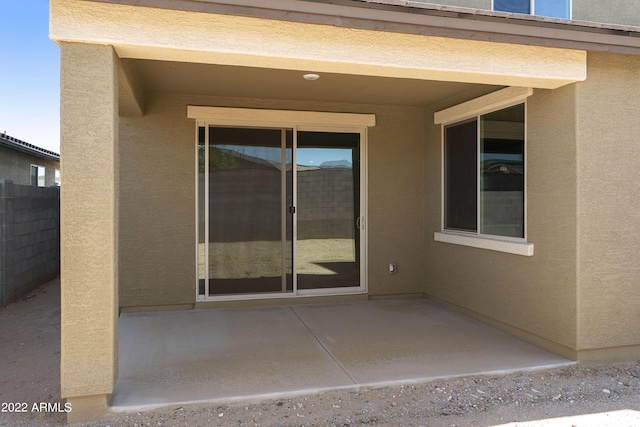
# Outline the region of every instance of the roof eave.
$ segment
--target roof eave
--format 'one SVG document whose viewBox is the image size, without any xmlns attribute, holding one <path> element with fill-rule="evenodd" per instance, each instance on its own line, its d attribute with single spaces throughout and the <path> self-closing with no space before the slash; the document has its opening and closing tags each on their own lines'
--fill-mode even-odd
<svg viewBox="0 0 640 427">
<path fill-rule="evenodd" d="M 4 134 L 0 135 L 0 145 L 1 145 L 14 150 L 44 159 L 56 161 L 60 162 L 60 157 L 57 153 L 38 147 L 32 145 L 25 142 L 9 136 Z"/>
<path fill-rule="evenodd" d="M 449 6 L 436 5 L 412 1 L 396 0 L 271 0 L 267 2 L 256 2 L 252 0 L 89 0 L 101 2 L 181 10 L 245 16 L 355 28 L 404 33 L 554 47 L 633 54 L 640 54 L 640 27 L 618 25 L 552 18 Z"/>
</svg>

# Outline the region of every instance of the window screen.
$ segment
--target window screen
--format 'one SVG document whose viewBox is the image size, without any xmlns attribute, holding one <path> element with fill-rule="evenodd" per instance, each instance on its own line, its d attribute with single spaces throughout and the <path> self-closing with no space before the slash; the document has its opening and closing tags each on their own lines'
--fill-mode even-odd
<svg viewBox="0 0 640 427">
<path fill-rule="evenodd" d="M 468 231 L 477 231 L 477 119 L 463 123 L 445 127 L 445 228 L 450 229 Z"/>
</svg>

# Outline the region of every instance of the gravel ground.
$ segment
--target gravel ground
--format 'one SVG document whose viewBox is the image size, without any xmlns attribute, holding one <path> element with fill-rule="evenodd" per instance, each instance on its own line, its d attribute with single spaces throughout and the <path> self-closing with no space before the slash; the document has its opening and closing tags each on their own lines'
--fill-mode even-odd
<svg viewBox="0 0 640 427">
<path fill-rule="evenodd" d="M 640 411 L 640 363 L 600 365 L 578 365 L 559 369 L 492 376 L 475 376 L 386 388 L 328 392 L 289 399 L 222 405 L 205 405 L 181 406 L 142 412 L 110 414 L 105 420 L 82 424 L 89 427 L 122 426 L 353 426 L 367 425 L 388 426 L 480 426 L 484 427 L 515 423 L 509 425 L 547 425 L 541 419 L 624 410 Z M 36 290 L 26 298 L 0 311 L 0 405 L 0 426 L 64 425 L 65 413 L 55 410 L 64 408 L 64 400 L 60 399 L 59 370 L 60 353 L 59 348 L 59 281 L 55 280 Z M 633 412 L 631 418 L 612 417 L 611 426 L 640 426 L 640 412 Z M 605 425 L 602 420 L 562 420 L 557 426 Z M 27 403 L 26 413 L 2 412 L 9 403 Z M 34 410 L 34 402 L 37 409 L 42 402 L 50 407 L 41 412 Z"/>
</svg>

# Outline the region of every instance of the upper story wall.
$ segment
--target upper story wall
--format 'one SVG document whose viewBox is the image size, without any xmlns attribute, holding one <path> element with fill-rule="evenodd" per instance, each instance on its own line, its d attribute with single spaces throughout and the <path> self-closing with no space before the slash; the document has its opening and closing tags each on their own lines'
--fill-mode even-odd
<svg viewBox="0 0 640 427">
<path fill-rule="evenodd" d="M 576 20 L 623 25 L 640 26 L 640 9 L 637 0 L 619 0 L 615 2 L 615 7 L 612 7 L 611 3 L 597 0 L 570 0 L 572 4 L 572 19 Z M 492 10 L 492 0 L 413 0 L 416 2 L 436 4 L 449 6 L 466 7 L 488 10 Z"/>
<path fill-rule="evenodd" d="M 442 0 L 438 1 L 422 0 L 413 0 L 416 2 L 435 4 L 451 6 L 464 7 L 483 9 L 491 10 L 492 0 Z"/>
<path fill-rule="evenodd" d="M 640 8 L 637 0 L 617 0 L 614 8 L 612 3 L 594 0 L 573 0 L 572 10 L 573 14 L 573 19 L 578 20 L 606 23 L 620 24 L 625 25 L 640 26 Z"/>
</svg>

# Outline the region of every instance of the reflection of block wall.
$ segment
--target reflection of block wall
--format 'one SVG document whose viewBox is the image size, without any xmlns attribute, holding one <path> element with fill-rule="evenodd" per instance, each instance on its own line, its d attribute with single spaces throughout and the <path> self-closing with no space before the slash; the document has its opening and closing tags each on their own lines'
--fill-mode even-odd
<svg viewBox="0 0 640 427">
<path fill-rule="evenodd" d="M 24 185 L 15 185 L 10 181 L 0 180 L 0 307 L 5 305 L 43 283 L 56 277 L 59 272 L 60 257 L 59 242 L 59 191 L 57 187 L 46 188 Z"/>
<path fill-rule="evenodd" d="M 513 236 L 515 237 L 523 235 L 523 217 L 524 213 L 522 204 L 523 196 L 521 191 L 483 191 L 482 196 L 483 200 L 490 208 L 483 209 L 482 216 L 483 224 L 481 232 L 487 234 L 492 234 L 504 236 Z"/>
<path fill-rule="evenodd" d="M 260 168 L 262 169 L 232 169 L 212 171 L 210 175 L 210 242 L 224 241 L 228 242 L 260 240 L 265 241 L 275 241 L 281 239 L 281 172 L 276 169 Z"/>
<path fill-rule="evenodd" d="M 211 242 L 224 241 L 281 240 L 281 174 L 278 169 L 241 169 L 219 170 L 212 172 L 210 178 L 210 238 Z M 353 206 L 354 195 L 353 188 L 353 174 L 351 169 L 318 169 L 298 172 L 298 202 L 297 206 L 298 239 L 323 238 L 353 238 L 355 221 Z"/>
<path fill-rule="evenodd" d="M 349 169 L 316 169 L 298 172 L 298 200 L 297 205 L 298 219 L 298 239 L 327 238 L 353 238 L 355 222 L 354 211 L 354 194 L 353 171 Z"/>
</svg>

